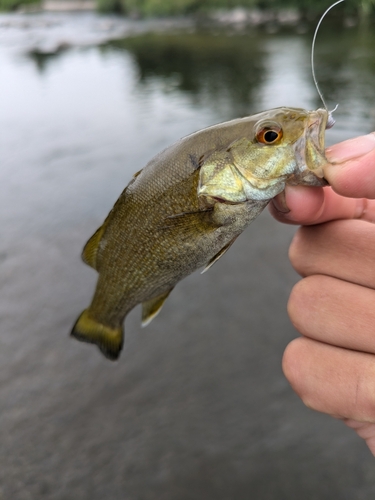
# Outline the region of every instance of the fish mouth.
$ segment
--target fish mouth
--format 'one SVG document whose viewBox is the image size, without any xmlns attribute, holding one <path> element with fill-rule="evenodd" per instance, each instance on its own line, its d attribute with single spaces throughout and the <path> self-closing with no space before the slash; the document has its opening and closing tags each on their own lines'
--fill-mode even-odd
<svg viewBox="0 0 375 500">
<path fill-rule="evenodd" d="M 308 112 L 306 127 L 304 134 L 295 142 L 295 155 L 297 166 L 297 171 L 295 175 L 288 183 L 293 185 L 298 184 L 314 186 L 323 186 L 328 184 L 324 177 L 324 167 L 329 163 L 325 156 L 325 133 L 328 117 L 328 113 L 324 108 Z"/>
</svg>

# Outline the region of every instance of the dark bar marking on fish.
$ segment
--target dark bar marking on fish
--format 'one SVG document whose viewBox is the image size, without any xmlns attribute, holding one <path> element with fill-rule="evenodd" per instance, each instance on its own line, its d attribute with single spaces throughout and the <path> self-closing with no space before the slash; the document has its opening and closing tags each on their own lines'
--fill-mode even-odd
<svg viewBox="0 0 375 500">
<path fill-rule="evenodd" d="M 196 156 L 192 154 L 189 154 L 189 157 L 192 164 L 194 168 L 194 170 L 198 170 L 199 169 L 201 165 L 200 164 L 200 159 L 197 160 Z"/>
</svg>

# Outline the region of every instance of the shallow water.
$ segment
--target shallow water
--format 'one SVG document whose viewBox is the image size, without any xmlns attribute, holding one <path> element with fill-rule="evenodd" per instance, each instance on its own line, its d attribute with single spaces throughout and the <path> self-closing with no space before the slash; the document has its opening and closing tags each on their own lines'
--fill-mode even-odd
<svg viewBox="0 0 375 500">
<path fill-rule="evenodd" d="M 95 274 L 78 260 L 82 245 L 99 225 L 134 172 L 140 169 L 153 155 L 182 136 L 214 123 L 281 105 L 315 108 L 321 105 L 312 82 L 310 66 L 311 30 L 299 35 L 296 30 L 242 32 L 217 30 L 202 32 L 183 22 L 183 32 L 169 24 L 136 22 L 93 15 L 0 15 L 0 143 L 1 147 L 0 246 L 1 291 L 0 312 L 1 344 L 0 357 L 2 454 L 0 460 L 0 486 L 3 498 L 150 499 L 293 498 L 345 499 L 374 497 L 373 461 L 363 443 L 338 423 L 304 409 L 283 378 L 279 364 L 285 344 L 295 335 L 284 310 L 290 288 L 297 278 L 287 262 L 287 248 L 294 228 L 283 227 L 264 214 L 209 274 L 192 276 L 176 288 L 160 316 L 145 331 L 139 332 L 138 309 L 126 322 L 127 340 L 121 362 L 110 366 L 92 347 L 71 341 L 66 337 L 78 313 L 88 304 L 94 286 Z M 375 38 L 373 26 L 345 28 L 326 24 L 318 37 L 316 57 L 318 79 L 330 108 L 339 102 L 335 127 L 326 133 L 328 145 L 375 129 Z"/>
<path fill-rule="evenodd" d="M 103 214 L 135 171 L 157 152 L 182 136 L 210 124 L 282 105 L 310 108 L 321 106 L 310 73 L 310 35 L 253 33 L 238 35 L 188 33 L 146 34 L 98 47 L 89 45 L 102 40 L 101 26 L 106 22 L 93 14 L 76 16 L 57 16 L 23 16 L 27 21 L 10 22 L 13 16 L 2 16 L 3 35 L 0 39 L 1 95 L 0 126 L 2 130 L 4 190 L 0 205 L 6 226 L 27 224 L 39 227 L 60 222 L 66 225 L 76 218 Z M 337 102 L 336 125 L 327 135 L 328 144 L 375 129 L 373 34 L 370 29 L 363 33 L 356 28 L 342 30 L 332 36 L 327 26 L 318 39 L 316 56 L 318 77 L 327 102 L 333 107 Z M 41 50 L 64 43 L 74 45 L 70 50 L 44 55 Z"/>
</svg>

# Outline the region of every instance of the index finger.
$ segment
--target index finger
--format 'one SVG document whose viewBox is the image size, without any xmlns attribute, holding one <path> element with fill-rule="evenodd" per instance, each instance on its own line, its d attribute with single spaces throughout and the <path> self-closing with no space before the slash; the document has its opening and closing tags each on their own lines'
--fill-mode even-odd
<svg viewBox="0 0 375 500">
<path fill-rule="evenodd" d="M 285 192 L 273 199 L 269 206 L 270 211 L 274 218 L 281 222 L 289 224 L 308 225 L 316 224 L 339 219 L 361 219 L 370 222 L 375 222 L 375 200 L 369 200 L 365 198 L 347 198 L 336 193 L 331 187 L 319 188 L 314 188 L 302 186 L 287 186 Z"/>
</svg>

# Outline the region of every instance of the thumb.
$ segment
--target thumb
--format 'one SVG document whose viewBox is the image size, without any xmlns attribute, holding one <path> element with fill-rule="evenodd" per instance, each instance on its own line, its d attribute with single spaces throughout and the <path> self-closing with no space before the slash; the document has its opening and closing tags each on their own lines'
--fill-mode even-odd
<svg viewBox="0 0 375 500">
<path fill-rule="evenodd" d="M 362 198 L 375 199 L 375 132 L 342 142 L 326 149 L 326 157 L 330 163 L 324 169 L 324 175 L 335 192 L 343 196 L 355 198 Z"/>
</svg>

